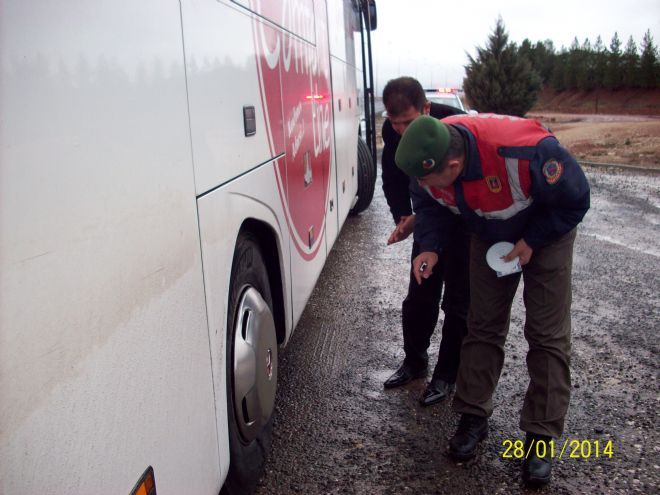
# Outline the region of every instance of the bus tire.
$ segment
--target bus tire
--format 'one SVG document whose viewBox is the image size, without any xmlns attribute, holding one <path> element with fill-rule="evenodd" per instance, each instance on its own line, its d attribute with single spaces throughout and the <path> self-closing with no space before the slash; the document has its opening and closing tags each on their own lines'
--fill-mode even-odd
<svg viewBox="0 0 660 495">
<path fill-rule="evenodd" d="M 358 137 L 358 165 L 357 163 L 358 176 L 357 201 L 353 208 L 349 211 L 349 215 L 356 215 L 367 209 L 373 198 L 376 179 L 376 165 L 373 160 L 370 150 L 365 141 L 360 137 Z"/>
<path fill-rule="evenodd" d="M 277 342 L 272 307 L 272 299 L 267 270 L 256 236 L 248 232 L 242 232 L 238 237 L 232 265 L 229 296 L 227 338 L 227 395 L 230 460 L 229 470 L 222 492 L 228 495 L 248 494 L 255 490 L 257 482 L 263 471 L 267 456 L 270 449 L 277 378 Z"/>
</svg>

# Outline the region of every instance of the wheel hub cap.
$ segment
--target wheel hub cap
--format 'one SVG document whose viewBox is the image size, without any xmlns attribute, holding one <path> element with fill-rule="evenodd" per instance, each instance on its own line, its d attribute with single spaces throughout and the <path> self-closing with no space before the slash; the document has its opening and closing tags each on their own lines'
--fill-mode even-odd
<svg viewBox="0 0 660 495">
<path fill-rule="evenodd" d="M 256 289 L 249 287 L 243 294 L 240 301 L 234 330 L 234 361 L 233 365 L 234 377 L 234 396 L 235 414 L 241 435 L 248 442 L 254 440 L 271 416 L 274 407 L 277 377 L 277 345 L 274 318 L 267 304 Z"/>
</svg>

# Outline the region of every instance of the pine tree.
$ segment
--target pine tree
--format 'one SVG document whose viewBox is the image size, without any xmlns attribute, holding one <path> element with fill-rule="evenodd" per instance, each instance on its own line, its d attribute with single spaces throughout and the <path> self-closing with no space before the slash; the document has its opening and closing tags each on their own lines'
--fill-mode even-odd
<svg viewBox="0 0 660 495">
<path fill-rule="evenodd" d="M 603 88 L 605 85 L 605 75 L 607 67 L 608 54 L 606 49 L 603 44 L 601 36 L 599 34 L 593 48 L 594 52 L 593 55 L 594 59 L 593 66 L 593 78 L 592 78 L 595 88 Z"/>
<path fill-rule="evenodd" d="M 637 51 L 637 47 L 631 35 L 626 46 L 626 48 L 622 57 L 623 81 L 623 85 L 630 88 L 639 87 L 639 56 Z"/>
<path fill-rule="evenodd" d="M 594 72 L 594 59 L 593 52 L 589 38 L 586 38 L 582 46 L 577 52 L 578 56 L 576 66 L 576 80 L 578 89 L 589 91 L 595 89 Z"/>
<path fill-rule="evenodd" d="M 508 38 L 502 18 L 499 17 L 494 30 L 489 37 L 486 48 L 477 47 L 477 54 L 476 59 L 468 54 L 469 64 L 465 67 L 466 75 L 463 85 L 467 97 L 475 108 L 481 112 L 489 112 L 522 116 L 533 106 L 537 99 L 540 88 L 540 77 L 537 72 L 533 70 L 530 62 L 527 58 L 518 56 L 518 50 L 515 44 L 508 42 Z"/>
<path fill-rule="evenodd" d="M 537 42 L 533 45 L 529 39 L 524 39 L 518 50 L 519 55 L 528 58 L 533 69 L 540 75 L 542 84 L 549 83 L 552 77 L 554 57 L 554 47 L 552 41 L 548 40 L 544 42 Z"/>
<path fill-rule="evenodd" d="M 649 30 L 647 30 L 642 41 L 641 48 L 642 53 L 640 58 L 639 77 L 640 86 L 643 88 L 656 88 L 660 82 L 658 71 L 659 71 L 658 54 Z"/>
<path fill-rule="evenodd" d="M 553 88 L 559 92 L 563 91 L 567 89 L 566 82 L 567 78 L 566 76 L 568 56 L 568 52 L 563 48 L 556 56 L 555 54 L 552 73 L 550 81 Z"/>
<path fill-rule="evenodd" d="M 530 40 L 525 38 L 518 49 L 518 54 L 522 57 L 526 57 L 534 67 L 534 49 Z"/>
<path fill-rule="evenodd" d="M 621 42 L 618 37 L 618 33 L 615 32 L 610 44 L 610 49 L 607 58 L 607 63 L 604 82 L 606 88 L 614 90 L 621 88 L 623 79 L 622 76 L 622 69 L 621 67 L 622 61 Z"/>
<path fill-rule="evenodd" d="M 536 66 L 544 82 L 550 81 L 554 69 L 555 51 L 553 42 L 550 40 L 546 40 L 543 42 L 537 42 L 536 47 L 536 59 L 537 61 Z"/>
<path fill-rule="evenodd" d="M 564 87 L 569 90 L 577 89 L 578 85 L 578 72 L 581 66 L 581 49 L 577 37 L 575 37 L 569 50 L 566 55 L 566 60 L 564 74 Z"/>
</svg>

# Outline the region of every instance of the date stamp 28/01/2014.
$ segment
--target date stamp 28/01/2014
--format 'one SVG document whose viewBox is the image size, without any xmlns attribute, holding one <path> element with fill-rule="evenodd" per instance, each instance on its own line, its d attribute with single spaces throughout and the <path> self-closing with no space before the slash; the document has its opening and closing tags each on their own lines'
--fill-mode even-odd
<svg viewBox="0 0 660 495">
<path fill-rule="evenodd" d="M 525 459 L 532 455 L 539 457 L 547 457 L 560 459 L 564 457 L 573 459 L 612 458 L 614 455 L 614 448 L 612 439 L 604 441 L 589 439 L 580 440 L 576 439 L 567 439 L 562 443 L 558 443 L 554 440 L 533 440 L 527 447 L 522 440 L 514 440 L 506 439 L 502 442 L 504 449 L 502 453 L 502 458 L 515 459 Z"/>
</svg>

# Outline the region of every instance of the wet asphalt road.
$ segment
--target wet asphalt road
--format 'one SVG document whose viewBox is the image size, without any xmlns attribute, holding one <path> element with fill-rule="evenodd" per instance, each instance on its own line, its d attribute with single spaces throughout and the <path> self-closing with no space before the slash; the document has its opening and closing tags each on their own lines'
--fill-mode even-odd
<svg viewBox="0 0 660 495">
<path fill-rule="evenodd" d="M 393 225 L 378 180 L 375 200 L 366 212 L 347 221 L 289 345 L 281 352 L 280 381 L 271 456 L 258 488 L 257 494 L 434 494 L 527 493 L 520 481 L 520 461 L 503 458 L 504 441 L 523 438 L 517 421 L 528 379 L 525 366 L 526 345 L 522 333 L 524 313 L 520 288 L 514 304 L 503 372 L 494 399 L 496 409 L 490 421 L 490 434 L 475 460 L 459 466 L 446 457 L 446 445 L 458 422 L 449 401 L 424 409 L 416 402 L 425 385 L 422 379 L 402 388 L 384 391 L 382 383 L 402 360 L 400 305 L 407 287 L 409 241 L 388 247 L 384 244 Z M 592 207 L 579 231 L 574 258 L 572 397 L 564 435 L 558 442 L 558 449 L 568 440 L 567 450 L 555 463 L 553 483 L 541 493 L 659 493 L 660 445 L 657 429 L 659 392 L 658 369 L 660 314 L 660 178 L 590 172 Z M 438 336 L 434 335 L 430 356 L 437 356 Z M 571 458 L 572 439 L 583 442 Z M 612 457 L 601 451 L 611 439 Z M 599 441 L 600 456 L 596 459 L 594 439 Z"/>
</svg>

